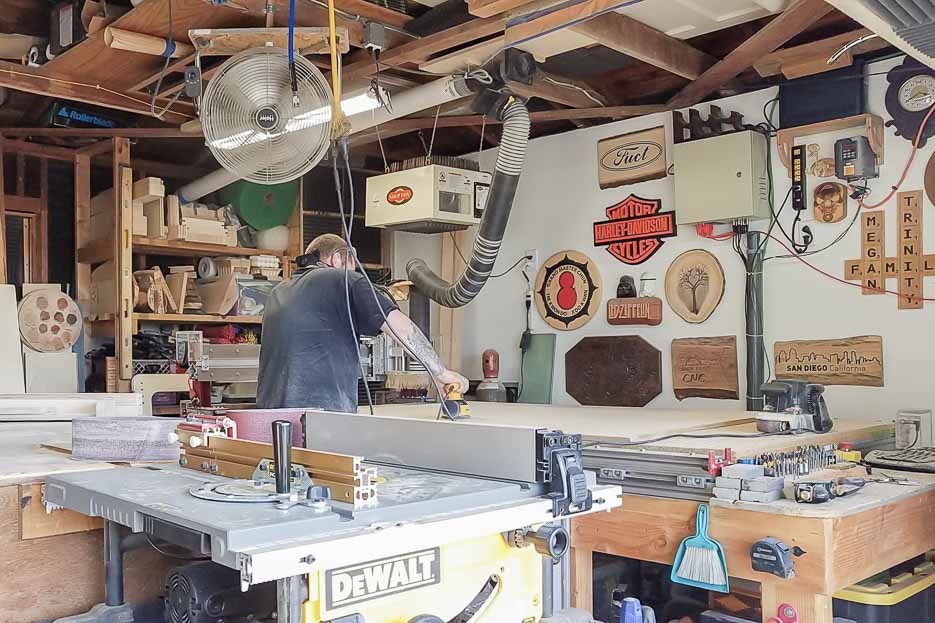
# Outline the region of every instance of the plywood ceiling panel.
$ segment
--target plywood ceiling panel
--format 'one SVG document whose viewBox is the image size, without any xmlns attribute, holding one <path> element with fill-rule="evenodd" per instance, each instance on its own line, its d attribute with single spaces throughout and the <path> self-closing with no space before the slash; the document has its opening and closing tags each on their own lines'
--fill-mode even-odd
<svg viewBox="0 0 935 623">
<path fill-rule="evenodd" d="M 687 39 L 767 16 L 784 8 L 786 0 L 771 1 L 765 0 L 718 0 L 714 3 L 710 0 L 646 0 L 623 8 L 618 11 L 677 38 Z"/>
<path fill-rule="evenodd" d="M 680 39 L 687 39 L 771 15 L 784 9 L 789 0 L 639 0 L 616 11 Z M 593 44 L 593 40 L 567 29 L 562 29 L 520 46 L 541 59 Z"/>
</svg>

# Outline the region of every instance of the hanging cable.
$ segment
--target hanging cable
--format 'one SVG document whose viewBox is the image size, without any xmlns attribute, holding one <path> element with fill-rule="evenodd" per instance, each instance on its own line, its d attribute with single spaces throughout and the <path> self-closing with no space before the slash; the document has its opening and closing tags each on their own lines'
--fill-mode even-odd
<svg viewBox="0 0 935 623">
<path fill-rule="evenodd" d="M 177 102 L 184 90 L 180 89 L 176 93 L 168 102 L 162 110 L 157 112 L 156 107 L 157 99 L 164 79 L 171 61 L 171 54 L 166 54 L 166 58 L 155 87 L 153 93 L 150 103 L 150 112 L 152 116 L 161 120 L 171 107 Z M 167 46 L 171 43 L 174 47 L 173 28 L 173 7 L 172 0 L 168 0 L 167 5 L 167 19 L 168 19 L 166 40 Z"/>
<path fill-rule="evenodd" d="M 920 124 L 914 141 L 912 150 L 908 159 L 896 184 L 892 186 L 889 192 L 883 199 L 876 203 L 872 204 L 864 204 L 862 195 L 858 200 L 859 207 L 865 209 L 875 209 L 881 207 L 891 199 L 903 184 L 918 151 L 924 130 L 929 120 L 935 112 L 935 103 L 934 101 Z M 858 191 L 861 189 L 848 186 L 854 190 Z"/>
</svg>

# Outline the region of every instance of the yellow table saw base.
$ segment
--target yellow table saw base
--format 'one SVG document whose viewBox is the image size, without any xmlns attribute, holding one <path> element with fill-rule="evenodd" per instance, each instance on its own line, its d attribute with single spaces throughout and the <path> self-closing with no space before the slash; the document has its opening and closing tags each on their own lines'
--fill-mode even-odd
<svg viewBox="0 0 935 623">
<path fill-rule="evenodd" d="M 542 617 L 542 558 L 531 546 L 519 549 L 508 546 L 500 533 L 486 537 L 456 542 L 444 546 L 340 568 L 321 571 L 308 576 L 309 598 L 303 607 L 303 623 L 321 623 L 360 613 L 368 623 L 406 623 L 419 614 L 431 614 L 448 621 L 464 609 L 477 595 L 492 575 L 500 581 L 478 616 L 473 619 L 476 623 L 510 622 L 535 623 Z"/>
</svg>

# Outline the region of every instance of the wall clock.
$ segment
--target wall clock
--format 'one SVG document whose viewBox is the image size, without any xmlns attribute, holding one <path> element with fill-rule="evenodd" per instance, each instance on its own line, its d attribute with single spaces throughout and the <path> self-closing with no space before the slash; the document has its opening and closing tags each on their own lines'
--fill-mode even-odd
<svg viewBox="0 0 935 623">
<path fill-rule="evenodd" d="M 919 127 L 930 108 L 935 102 L 935 71 L 906 55 L 903 63 L 891 69 L 887 75 L 888 87 L 885 96 L 885 106 L 891 118 L 885 125 L 895 127 L 895 134 L 913 142 Z M 935 133 L 935 116 L 926 125 L 921 137 L 919 147 L 923 147 L 927 139 Z"/>
</svg>

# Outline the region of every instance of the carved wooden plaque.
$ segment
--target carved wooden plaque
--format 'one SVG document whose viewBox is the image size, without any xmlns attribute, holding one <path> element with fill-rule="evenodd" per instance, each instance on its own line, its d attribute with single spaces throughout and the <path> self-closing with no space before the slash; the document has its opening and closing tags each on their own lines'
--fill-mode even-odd
<svg viewBox="0 0 935 623">
<path fill-rule="evenodd" d="M 702 323 L 714 312 L 723 297 L 725 286 L 725 278 L 723 269 L 713 254 L 705 250 L 697 249 L 684 252 L 675 259 L 666 272 L 665 281 L 665 289 L 666 299 L 670 307 L 688 323 Z"/>
<path fill-rule="evenodd" d="M 847 200 L 848 196 L 846 187 L 842 184 L 837 182 L 825 182 L 815 186 L 813 207 L 815 220 L 822 223 L 835 223 L 847 218 Z"/>
<path fill-rule="evenodd" d="M 739 390 L 736 336 L 731 336 L 717 337 L 676 339 L 672 341 L 671 349 L 673 388 L 676 398 L 680 400 L 689 397 L 699 397 L 723 399 L 739 399 Z"/>
<path fill-rule="evenodd" d="M 538 272 L 535 287 L 535 303 L 540 314 L 547 324 L 558 330 L 573 330 L 589 322 L 599 307 L 601 296 L 601 281 L 599 272 L 594 262 L 580 252 L 568 250 L 554 254 L 545 261 Z"/>
<path fill-rule="evenodd" d="M 565 354 L 566 392 L 583 405 L 643 407 L 662 392 L 661 371 L 661 352 L 638 335 L 585 337 Z"/>
<path fill-rule="evenodd" d="M 801 379 L 816 383 L 831 385 L 846 385 L 884 387 L 883 349 L 881 336 L 858 336 L 849 338 L 818 340 L 775 342 L 774 347 L 774 367 L 776 379 Z"/>
<path fill-rule="evenodd" d="M 667 173 L 665 146 L 665 128 L 661 126 L 651 129 L 608 138 L 599 141 L 597 145 L 598 159 L 599 185 L 601 189 L 612 188 L 628 184 L 665 177 Z"/>
<path fill-rule="evenodd" d="M 634 298 L 618 298 L 610 299 L 607 304 L 607 322 L 612 325 L 646 325 L 655 326 L 660 324 L 662 319 L 662 300 L 657 297 L 638 297 Z"/>
</svg>

